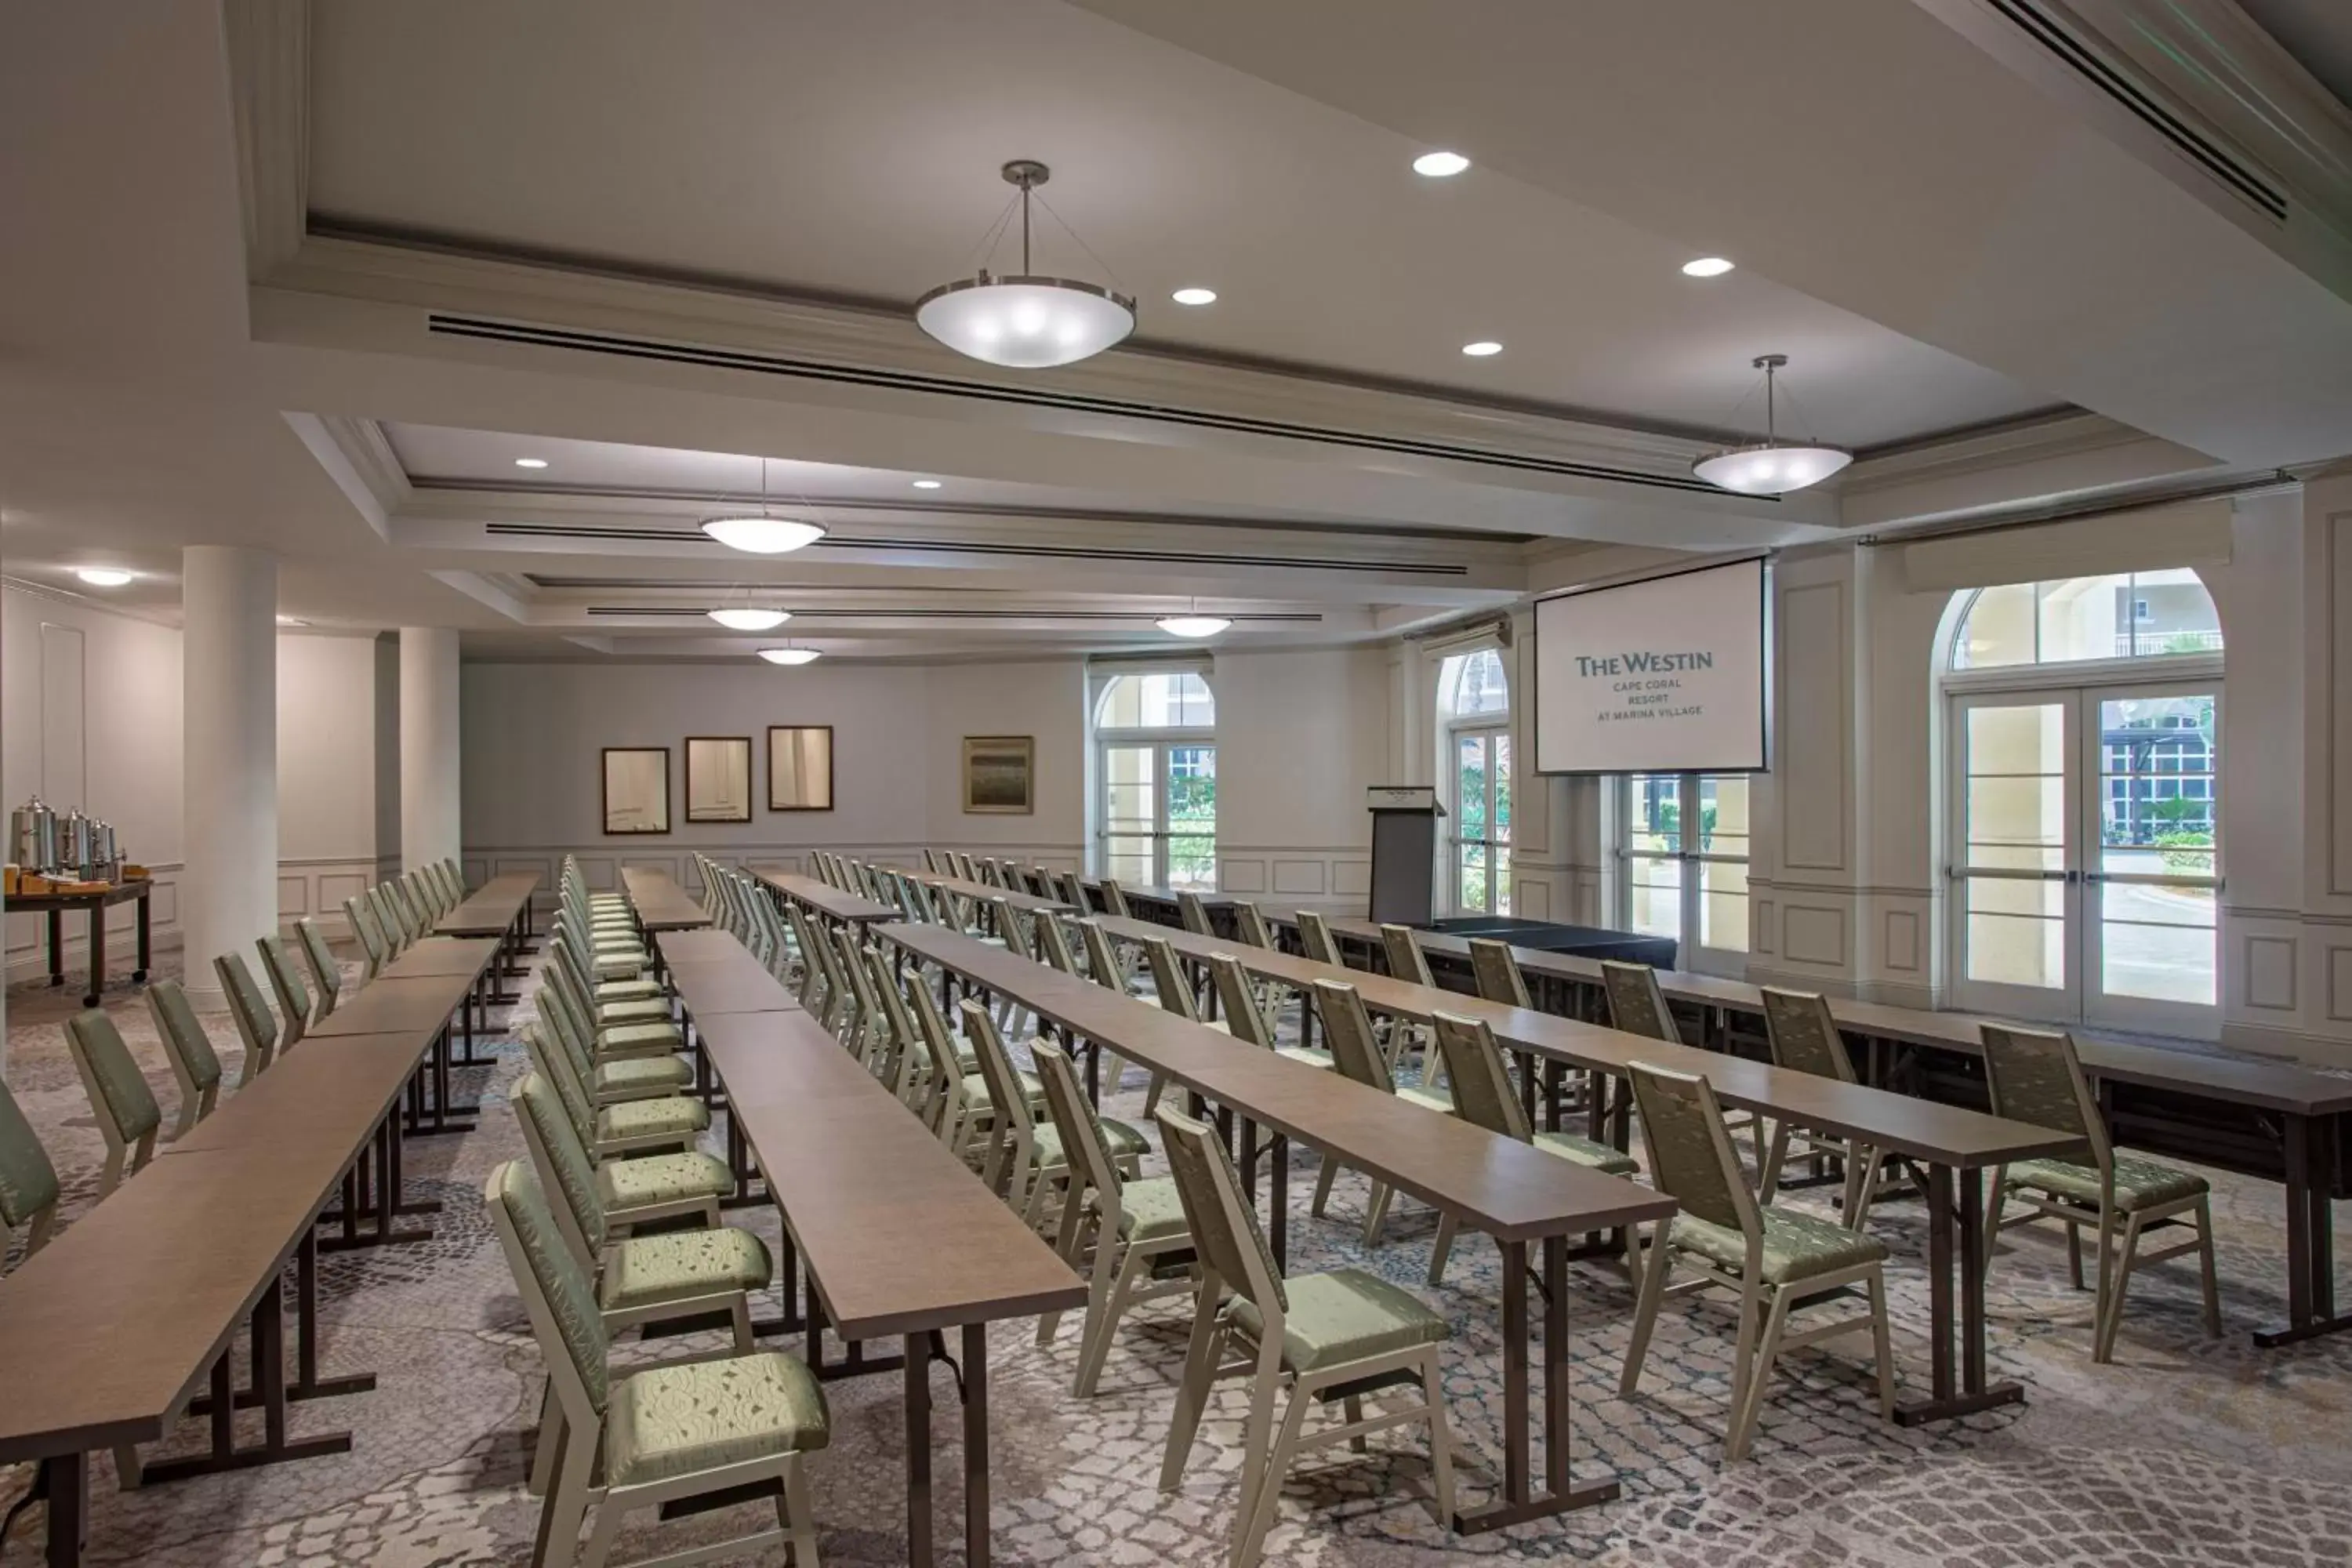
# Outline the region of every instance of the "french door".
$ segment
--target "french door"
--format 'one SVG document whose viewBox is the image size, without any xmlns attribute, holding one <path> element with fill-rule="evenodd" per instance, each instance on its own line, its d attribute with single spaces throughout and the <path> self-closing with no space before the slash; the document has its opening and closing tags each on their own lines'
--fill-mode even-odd
<svg viewBox="0 0 2352 1568">
<path fill-rule="evenodd" d="M 1102 749 L 1102 874 L 1128 885 L 1206 892 L 1215 889 L 1216 748 L 1213 743 L 1181 741 L 1106 743 Z"/>
<path fill-rule="evenodd" d="M 1498 726 L 1454 731 L 1455 807 L 1452 841 L 1454 868 L 1454 906 L 1459 913 L 1510 914 L 1512 782 L 1511 738 L 1507 728 Z"/>
<path fill-rule="evenodd" d="M 2220 680 L 2205 679 L 1965 695 L 1953 699 L 1951 898 L 1954 995 L 1961 1008 L 2073 1023 L 2210 1037 L 2218 1033 Z"/>
</svg>

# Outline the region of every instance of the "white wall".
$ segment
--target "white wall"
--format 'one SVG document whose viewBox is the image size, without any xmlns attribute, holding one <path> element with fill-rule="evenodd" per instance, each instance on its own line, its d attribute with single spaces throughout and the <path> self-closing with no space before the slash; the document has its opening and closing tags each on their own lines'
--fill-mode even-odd
<svg viewBox="0 0 2352 1568">
<path fill-rule="evenodd" d="M 1219 852 L 1221 890 L 1265 900 L 1273 908 L 1321 907 L 1362 910 L 1370 890 L 1370 820 L 1364 790 L 1388 779 L 1390 713 L 1388 654 L 1378 647 L 1286 652 L 1218 654 L 1210 678 L 1217 702 Z"/>
<path fill-rule="evenodd" d="M 0 591 L 0 804 L 11 809 L 37 793 L 61 812 L 77 807 L 112 823 L 128 856 L 155 872 L 152 934 L 159 951 L 179 944 L 177 887 L 183 861 L 181 640 L 179 631 L 68 598 L 10 589 Z M 283 918 L 328 912 L 341 933 L 340 899 L 372 875 L 375 862 L 375 657 L 372 639 L 287 634 L 278 642 L 280 908 Z M 6 917 L 6 973 L 11 982 L 31 978 L 46 971 L 45 916 L 15 914 Z M 123 973 L 135 949 L 131 910 L 110 911 L 110 967 Z M 83 966 L 86 921 L 66 921 L 68 973 Z"/>
</svg>

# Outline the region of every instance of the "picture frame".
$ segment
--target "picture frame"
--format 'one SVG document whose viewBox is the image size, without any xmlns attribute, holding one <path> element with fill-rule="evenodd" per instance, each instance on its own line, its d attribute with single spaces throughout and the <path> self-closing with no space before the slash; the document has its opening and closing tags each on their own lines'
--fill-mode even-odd
<svg viewBox="0 0 2352 1568">
<path fill-rule="evenodd" d="M 689 736 L 685 738 L 685 767 L 686 820 L 689 823 L 748 823 L 751 821 L 752 753 L 749 736 Z"/>
<path fill-rule="evenodd" d="M 978 815 L 1032 815 L 1034 809 L 1034 736 L 964 736 L 962 743 L 963 813 Z"/>
<path fill-rule="evenodd" d="M 665 836 L 672 830 L 669 792 L 669 747 L 628 748 L 606 747 L 602 752 L 602 790 L 603 832 L 608 836 Z"/>
<path fill-rule="evenodd" d="M 772 812 L 832 811 L 835 802 L 832 725 L 769 726 L 768 732 L 768 809 Z"/>
</svg>

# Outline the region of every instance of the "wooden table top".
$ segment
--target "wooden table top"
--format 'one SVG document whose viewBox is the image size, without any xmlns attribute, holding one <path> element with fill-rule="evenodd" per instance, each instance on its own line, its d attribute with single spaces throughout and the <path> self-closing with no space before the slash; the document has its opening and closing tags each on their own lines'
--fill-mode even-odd
<svg viewBox="0 0 2352 1568">
<path fill-rule="evenodd" d="M 501 936 L 529 906 L 543 877 L 538 870 L 523 870 L 498 874 L 468 896 L 435 925 L 436 934 L 454 936 Z"/>
<path fill-rule="evenodd" d="M 658 934 L 655 940 L 661 952 L 664 967 L 687 1012 L 701 1033 L 708 1021 L 720 1015 L 800 1010 L 799 1005 L 782 983 L 729 932 L 708 930 Z"/>
<path fill-rule="evenodd" d="M 845 1339 L 876 1339 L 1083 1307 L 1087 1292 L 1078 1276 L 804 1011 L 721 1016 L 702 1039 L 795 1246 L 806 1260 L 830 1321 Z"/>
<path fill-rule="evenodd" d="M 2176 1089 L 2268 1110 L 2311 1116 L 2352 1111 L 2352 1079 L 2330 1076 L 2295 1064 L 2174 1050 L 2076 1031 L 2077 1054 L 2091 1075 L 2148 1087 Z M 1830 1010 L 1841 1027 L 1856 1035 L 1981 1057 L 1981 1025 L 2009 1022 L 2031 1028 L 2049 1026 L 1956 1011 L 1934 1011 L 1832 997 Z M 1691 972 L 1660 970 L 1661 989 L 1671 1001 L 1761 1017 L 1760 989 L 1749 983 Z M 1523 971 L 1598 987 L 1603 979 L 1599 961 L 1571 954 L 1513 948 Z M 1442 932 L 1415 931 L 1425 951 L 1467 957 L 1468 942 Z M 1363 920 L 1332 920 L 1333 932 L 1378 944 L 1378 924 Z"/>
<path fill-rule="evenodd" d="M 1132 940 L 1167 939 L 1179 952 L 1196 958 L 1231 953 L 1248 972 L 1305 990 L 1320 979 L 1352 984 L 1372 1012 L 1426 1021 L 1438 1012 L 1486 1021 L 1500 1045 L 1622 1077 L 1635 1061 L 1706 1077 L 1727 1104 L 1758 1110 L 1818 1131 L 1859 1139 L 1877 1148 L 1963 1169 L 2078 1150 L 2081 1140 L 2070 1135 L 1956 1107 L 1643 1037 L 1530 1009 L 1520 1008 L 1220 939 L 1171 931 L 1145 922 L 1102 917 L 1104 931 Z"/>
<path fill-rule="evenodd" d="M 358 1144 L 395 1105 L 431 1037 L 410 1032 L 308 1037 L 275 1061 L 264 1076 L 238 1090 L 184 1137 L 163 1147 L 159 1158 L 257 1143 L 269 1144 L 291 1154 L 297 1149 L 335 1161 L 338 1173 Z"/>
<path fill-rule="evenodd" d="M 894 907 L 838 889 L 816 878 L 773 868 L 751 868 L 748 874 L 779 893 L 835 920 L 855 922 L 897 920 L 902 913 Z"/>
<path fill-rule="evenodd" d="M 470 978 L 479 973 L 486 964 L 480 950 L 481 938 L 435 936 L 415 942 L 377 973 L 376 982 L 463 975 Z"/>
<path fill-rule="evenodd" d="M 488 966 L 500 947 L 494 938 L 441 939 L 473 951 L 476 961 L 470 972 L 458 968 L 447 955 L 437 955 L 433 962 L 446 972 L 400 977 L 382 975 L 340 1004 L 334 1013 L 307 1031 L 306 1039 L 385 1033 L 423 1035 L 419 1048 L 443 1027 L 464 1002 L 482 969 Z"/>
<path fill-rule="evenodd" d="M 915 879 L 960 897 L 980 900 L 984 902 L 1001 899 L 1013 910 L 1023 912 L 1044 910 L 1067 911 L 1073 908 L 1067 902 L 926 871 L 909 870 L 905 873 Z"/>
<path fill-rule="evenodd" d="M 692 929 L 712 925 L 711 917 L 665 872 L 654 868 L 624 867 L 621 875 L 631 907 L 639 924 L 648 931 Z"/>
<path fill-rule="evenodd" d="M 1201 1093 L 1205 1098 L 1382 1179 L 1423 1201 L 1460 1215 L 1470 1227 L 1504 1240 L 1525 1240 L 1654 1219 L 1674 1212 L 1674 1202 L 1644 1187 L 1574 1164 L 1450 1116 L 1233 1039 L 1229 1035 L 941 927 L 901 924 L 882 932 L 907 952 L 939 963 L 985 989 L 1013 996 L 1042 1017 Z"/>
<path fill-rule="evenodd" d="M 152 879 L 137 879 L 116 883 L 98 891 L 77 893 L 22 893 L 5 896 L 5 910 L 20 912 L 69 911 L 108 907 L 151 896 L 153 886 Z"/>
<path fill-rule="evenodd" d="M 1175 907 L 1180 906 L 1180 893 L 1176 890 L 1161 887 L 1138 886 L 1120 883 L 1121 893 L 1128 898 L 1143 898 Z M 1206 909 L 1233 908 L 1245 900 L 1235 896 L 1213 892 L 1201 892 L 1196 895 Z M 1101 879 L 1082 879 L 1082 884 L 1089 892 L 1099 896 L 1102 885 Z"/>
</svg>

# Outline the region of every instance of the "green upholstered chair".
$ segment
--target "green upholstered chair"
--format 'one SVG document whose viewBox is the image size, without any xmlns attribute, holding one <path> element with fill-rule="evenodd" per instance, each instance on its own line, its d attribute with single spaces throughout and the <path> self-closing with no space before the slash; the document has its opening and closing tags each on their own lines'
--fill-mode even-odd
<svg viewBox="0 0 2352 1568">
<path fill-rule="evenodd" d="M 372 902 L 362 893 L 346 899 L 343 902 L 347 921 L 362 948 L 364 960 L 362 984 L 374 978 L 392 959 L 391 946 L 376 917 Z"/>
<path fill-rule="evenodd" d="M 291 1049 L 302 1038 L 312 1022 L 312 998 L 301 969 L 301 963 L 281 937 L 266 935 L 256 942 L 265 974 L 277 999 L 282 1022 L 278 1048 L 281 1053 Z"/>
<path fill-rule="evenodd" d="M 1858 1081 L 1850 1057 L 1824 995 L 1761 986 L 1769 1051 L 1777 1067 L 1852 1083 Z M 1848 1226 L 1858 1229 L 1864 1224 L 1876 1195 L 1885 1160 L 1874 1150 L 1844 1138 L 1807 1131 L 1783 1121 L 1776 1124 L 1759 1182 L 1759 1196 L 1767 1205 L 1773 1201 L 1793 1142 L 1800 1158 L 1820 1154 L 1840 1160 L 1845 1173 L 1840 1212 Z"/>
<path fill-rule="evenodd" d="M 1453 1110 L 1461 1118 L 1491 1132 L 1529 1144 L 1571 1163 L 1612 1174 L 1629 1176 L 1638 1173 L 1638 1162 L 1612 1145 L 1565 1131 L 1532 1130 L 1502 1052 L 1486 1023 L 1440 1012 L 1433 1018 L 1434 1036 L 1453 1088 Z M 1428 1278 L 1432 1285 L 1441 1284 L 1458 1221 L 1451 1212 L 1442 1212 Z M 1628 1226 L 1624 1236 L 1630 1279 L 1640 1279 L 1637 1233 Z"/>
<path fill-rule="evenodd" d="M 1032 924 L 1039 957 L 1051 967 L 1065 974 L 1076 975 L 1080 972 L 1068 942 L 1064 919 L 1050 912 L 1041 912 Z"/>
<path fill-rule="evenodd" d="M 1199 1022 L 1198 1003 L 1191 979 L 1184 973 L 1171 942 L 1165 937 L 1151 937 L 1139 943 L 1152 984 L 1154 1002 L 1163 1009 L 1191 1020 Z M 1231 1032 L 1230 1024 L 1220 1018 L 1209 1026 Z"/>
<path fill-rule="evenodd" d="M 388 884 L 377 884 L 368 889 L 362 896 L 368 903 L 385 939 L 389 957 L 396 958 L 413 941 L 404 916 L 391 894 Z"/>
<path fill-rule="evenodd" d="M 1989 1095 L 1994 1115 L 2080 1135 L 2088 1146 L 2088 1163 L 2043 1158 L 1995 1168 L 1985 1239 L 1988 1266 L 1995 1239 L 2003 1224 L 2054 1219 L 2065 1226 L 2074 1286 L 2083 1287 L 2080 1233 L 2093 1228 L 2098 1247 L 2093 1360 L 2111 1362 L 2129 1281 L 2136 1268 L 2194 1252 L 2200 1257 L 2205 1333 L 2221 1333 L 2208 1181 L 2201 1176 L 2156 1161 L 2114 1152 L 2095 1092 L 2084 1072 L 2070 1034 L 1981 1026 Z M 2193 1226 L 2191 1237 L 2142 1257 L 2138 1251 L 2144 1234 Z M 2007 1222 L 2006 1212 L 2013 1198 L 2028 1211 L 2022 1219 Z"/>
<path fill-rule="evenodd" d="M 878 1077 L 900 1101 L 919 1116 L 925 1114 L 921 1091 L 929 1086 L 926 1052 L 919 1028 L 890 962 L 879 947 L 869 942 L 858 952 L 879 1014 L 884 1042 L 880 1048 Z"/>
<path fill-rule="evenodd" d="M 1603 989 L 1612 1027 L 1620 1031 L 1677 1044 L 1684 1043 L 1654 966 L 1605 959 L 1601 963 Z M 1727 1125 L 1736 1131 L 1748 1132 L 1759 1173 L 1768 1157 L 1764 1117 L 1748 1111 L 1726 1112 Z"/>
<path fill-rule="evenodd" d="M 829 1415 L 821 1387 L 803 1363 L 783 1352 L 767 1352 L 659 1364 L 616 1376 L 608 1366 L 610 1342 L 590 1274 L 564 1246 L 540 1181 L 522 1162 L 509 1161 L 491 1172 L 484 1194 L 548 1369 L 553 1393 L 538 1440 L 550 1449 L 552 1476 L 540 1528 L 544 1568 L 604 1568 L 626 1513 L 716 1492 L 778 1484 L 775 1526 L 736 1540 L 657 1559 L 681 1564 L 788 1548 L 793 1564 L 816 1564 L 817 1548 L 803 1457 L 829 1443 Z M 579 1554 L 579 1531 L 592 1508 L 596 1519 L 584 1555 Z"/>
<path fill-rule="evenodd" d="M 127 1174 L 134 1174 L 152 1160 L 163 1117 L 153 1093 L 110 1017 L 95 1007 L 78 1014 L 68 1022 L 66 1031 L 70 1053 L 108 1150 L 97 1192 L 100 1198 L 111 1192 Z"/>
<path fill-rule="evenodd" d="M 40 1249 L 50 1234 L 62 1191 L 55 1168 L 5 1080 L 0 1080 L 0 1265 L 5 1265 L 14 1232 L 26 1231 L 25 1258 Z"/>
<path fill-rule="evenodd" d="M 1199 936 L 1212 936 L 1215 934 L 1203 901 L 1196 892 L 1181 891 L 1176 894 L 1181 920 L 1184 930 Z"/>
<path fill-rule="evenodd" d="M 547 945 L 552 960 L 562 964 L 585 994 L 592 995 L 601 1009 L 614 1003 L 654 1001 L 663 1004 L 658 1016 L 668 1016 L 662 984 L 646 975 L 595 979 L 569 926 L 560 920 L 555 931 L 550 936 Z"/>
<path fill-rule="evenodd" d="M 317 1006 L 314 1023 L 331 1016 L 341 999 L 341 968 L 321 930 L 315 921 L 306 918 L 296 921 L 295 927 L 297 939 L 309 977 L 317 994 Z"/>
<path fill-rule="evenodd" d="M 278 1046 L 278 1026 L 259 987 L 240 954 L 233 952 L 215 957 L 214 967 L 228 1009 L 244 1045 L 245 1056 L 239 1084 L 249 1084 L 271 1065 Z"/>
<path fill-rule="evenodd" d="M 655 983 L 648 981 L 623 982 L 616 993 L 608 994 L 601 986 L 592 993 L 583 966 L 568 937 L 559 934 L 549 941 L 559 962 L 550 966 L 550 981 L 564 984 L 577 1001 L 592 1010 L 599 1029 L 627 1024 L 671 1021 L 671 1005 Z"/>
<path fill-rule="evenodd" d="M 518 1079 L 512 1100 L 535 1166 L 560 1175 L 584 1162 L 593 1172 L 596 1212 L 603 1216 L 602 1239 L 585 1225 L 569 1237 L 580 1255 L 586 1258 L 638 1225 L 691 1219 L 709 1230 L 720 1225 L 719 1200 L 733 1191 L 733 1177 L 724 1162 L 699 1151 L 602 1160 L 582 1138 L 568 1089 L 536 1068 Z"/>
<path fill-rule="evenodd" d="M 599 1160 L 639 1154 L 692 1151 L 709 1123 L 709 1109 L 700 1100 L 677 1095 L 649 1095 L 602 1103 L 593 1099 L 576 1057 L 560 1027 L 549 1027 L 543 1016 L 520 1031 L 535 1068 L 556 1083 L 583 1142 Z"/>
<path fill-rule="evenodd" d="M 1132 987 L 1132 964 L 1094 919 L 1072 921 L 1071 927 L 1079 932 L 1085 952 L 1087 975 L 1096 983 L 1124 995 L 1135 996 Z M 1125 1063 L 1114 1054 L 1104 1052 L 1103 1066 L 1108 1092 L 1116 1092 L 1125 1075 Z M 1148 1074 L 1146 1115 L 1155 1109 L 1165 1082 L 1161 1074 Z M 1162 1005 L 1156 994 L 1148 997 L 1134 997 L 1155 1005 Z"/>
<path fill-rule="evenodd" d="M 677 1053 L 677 1036 L 667 1036 L 667 1045 L 652 1037 L 654 1026 L 623 1026 L 604 1033 L 620 1037 L 622 1042 L 608 1048 L 590 1046 L 577 1002 L 558 986 L 549 985 L 541 988 L 540 1005 L 541 1022 L 558 1031 L 592 1100 L 599 1107 L 628 1101 L 666 1097 L 682 1093 L 692 1081 L 692 1068 Z"/>
<path fill-rule="evenodd" d="M 806 1011 L 821 1019 L 830 1002 L 827 976 L 818 949 L 819 945 L 814 925 L 797 903 L 787 904 L 784 914 L 799 962 L 799 974 L 794 995 Z"/>
<path fill-rule="evenodd" d="M 1246 945 L 1269 952 L 1277 946 L 1258 906 L 1253 901 L 1237 900 L 1232 905 L 1238 939 Z"/>
<path fill-rule="evenodd" d="M 887 1058 L 890 1043 L 889 1027 L 854 930 L 842 926 L 828 932 L 837 969 L 847 986 L 853 1001 L 853 1023 L 841 1037 L 843 1046 L 879 1079 L 888 1082 L 897 1064 Z"/>
<path fill-rule="evenodd" d="M 985 1082 L 979 1078 L 976 1058 L 968 1062 L 959 1050 L 938 1001 L 928 986 L 910 983 L 900 994 L 916 1026 L 920 1057 L 914 1069 L 910 1103 L 921 1119 L 959 1158 L 964 1158 L 976 1131 L 975 1118 L 984 1121 L 989 1114 Z"/>
<path fill-rule="evenodd" d="M 1089 1294 L 1073 1391 L 1082 1398 L 1094 1394 L 1118 1323 L 1129 1307 L 1163 1296 L 1190 1292 L 1191 1238 L 1173 1182 L 1171 1178 L 1130 1179 L 1102 1134 L 1068 1055 L 1058 1045 L 1040 1039 L 1031 1047 L 1051 1121 L 1066 1156 L 1056 1249 L 1074 1269 L 1087 1268 L 1087 1243 L 1093 1241 Z M 1036 1342 L 1045 1345 L 1053 1339 L 1060 1314 L 1051 1312 L 1041 1317 Z"/>
<path fill-rule="evenodd" d="M 210 1040 L 178 980 L 161 977 L 150 983 L 146 994 L 148 1005 L 179 1087 L 181 1100 L 171 1137 L 177 1140 L 214 1110 L 225 1072 Z"/>
<path fill-rule="evenodd" d="M 1200 1266 L 1191 1341 L 1160 1480 L 1162 1491 L 1179 1485 L 1213 1383 L 1235 1372 L 1248 1376 L 1251 1396 L 1229 1562 L 1235 1568 L 1252 1568 L 1275 1518 L 1281 1483 L 1296 1453 L 1346 1439 L 1360 1449 L 1368 1433 L 1422 1421 L 1428 1426 L 1435 1517 L 1449 1526 L 1453 1516 L 1452 1451 L 1441 1384 L 1441 1345 L 1451 1336 L 1447 1321 L 1408 1292 L 1371 1274 L 1354 1268 L 1283 1279 L 1224 1147 L 1206 1125 L 1163 1108 L 1157 1119 Z M 1379 1394 L 1409 1392 L 1419 1397 L 1405 1407 L 1364 1418 L 1363 1401 Z M 1343 1406 L 1343 1423 L 1309 1434 L 1304 1428 L 1308 1411 L 1336 1400 Z M 1285 1384 L 1290 1394 L 1276 1436 L 1275 1404 Z"/>
<path fill-rule="evenodd" d="M 1280 1058 L 1327 1070 L 1334 1065 L 1330 1052 L 1311 1047 L 1277 1046 L 1275 1026 L 1261 1008 L 1261 1000 L 1237 958 L 1231 953 L 1213 953 L 1208 962 L 1225 1029 L 1237 1040 L 1274 1051 Z"/>
<path fill-rule="evenodd" d="M 1725 1458 L 1732 1462 L 1746 1458 L 1777 1360 L 1783 1352 L 1867 1330 L 1872 1337 L 1880 1415 L 1892 1419 L 1895 1388 L 1882 1274 L 1887 1248 L 1865 1234 L 1797 1210 L 1759 1205 L 1750 1192 L 1721 1109 L 1706 1079 L 1634 1062 L 1629 1068 L 1654 1184 L 1681 1207 L 1653 1238 L 1621 1385 L 1624 1397 L 1634 1396 L 1664 1296 L 1711 1288 L 1736 1292 L 1738 1330 Z M 1791 1331 L 1791 1312 L 1803 1306 L 1831 1306 L 1849 1298 L 1857 1285 L 1867 1293 L 1868 1310 Z M 1669 1283 L 1676 1264 L 1687 1267 L 1694 1276 L 1681 1284 Z"/>
<path fill-rule="evenodd" d="M 1443 1114 L 1453 1113 L 1453 1100 L 1437 1090 L 1397 1085 L 1380 1047 L 1360 994 L 1352 984 L 1319 979 L 1314 983 L 1314 1002 L 1337 1071 L 1350 1079 Z M 1377 1246 L 1392 1194 L 1389 1185 L 1374 1177 L 1370 1190 L 1362 1239 L 1367 1249 Z M 1310 1210 L 1316 1215 L 1323 1215 L 1339 1164 L 1326 1152 Z"/>
<path fill-rule="evenodd" d="M 558 963 L 547 966 L 542 992 L 551 994 L 563 1006 L 584 1050 L 599 1063 L 624 1057 L 667 1056 L 683 1049 L 683 1030 L 668 1015 L 667 1002 L 652 1000 L 610 1004 L 591 1003 L 574 971 L 567 964 Z M 591 1024 L 591 1007 L 595 1009 L 597 1022 Z M 607 1018 L 608 1011 L 621 1016 Z"/>
<path fill-rule="evenodd" d="M 1411 928 L 1400 924 L 1385 923 L 1379 928 L 1391 976 L 1408 983 L 1435 989 L 1436 984 L 1416 936 Z"/>
<path fill-rule="evenodd" d="M 1034 1228 L 1044 1221 L 1048 1188 L 1066 1172 L 1066 1155 L 1059 1131 L 1049 1122 L 1039 1125 L 1034 1110 L 1044 1088 L 1036 1079 L 1017 1069 L 984 1005 L 968 997 L 960 1003 L 965 1038 L 971 1042 L 992 1113 L 985 1123 L 981 1177 L 992 1192 L 1003 1190 L 1008 1205 Z M 1150 1146 L 1139 1131 L 1125 1123 L 1097 1117 L 1097 1126 L 1113 1159 L 1133 1173 Z"/>
<path fill-rule="evenodd" d="M 1324 915 L 1316 910 L 1299 910 L 1296 916 L 1304 955 L 1312 961 L 1342 967 L 1344 963 L 1338 942 L 1333 936 Z"/>
</svg>

